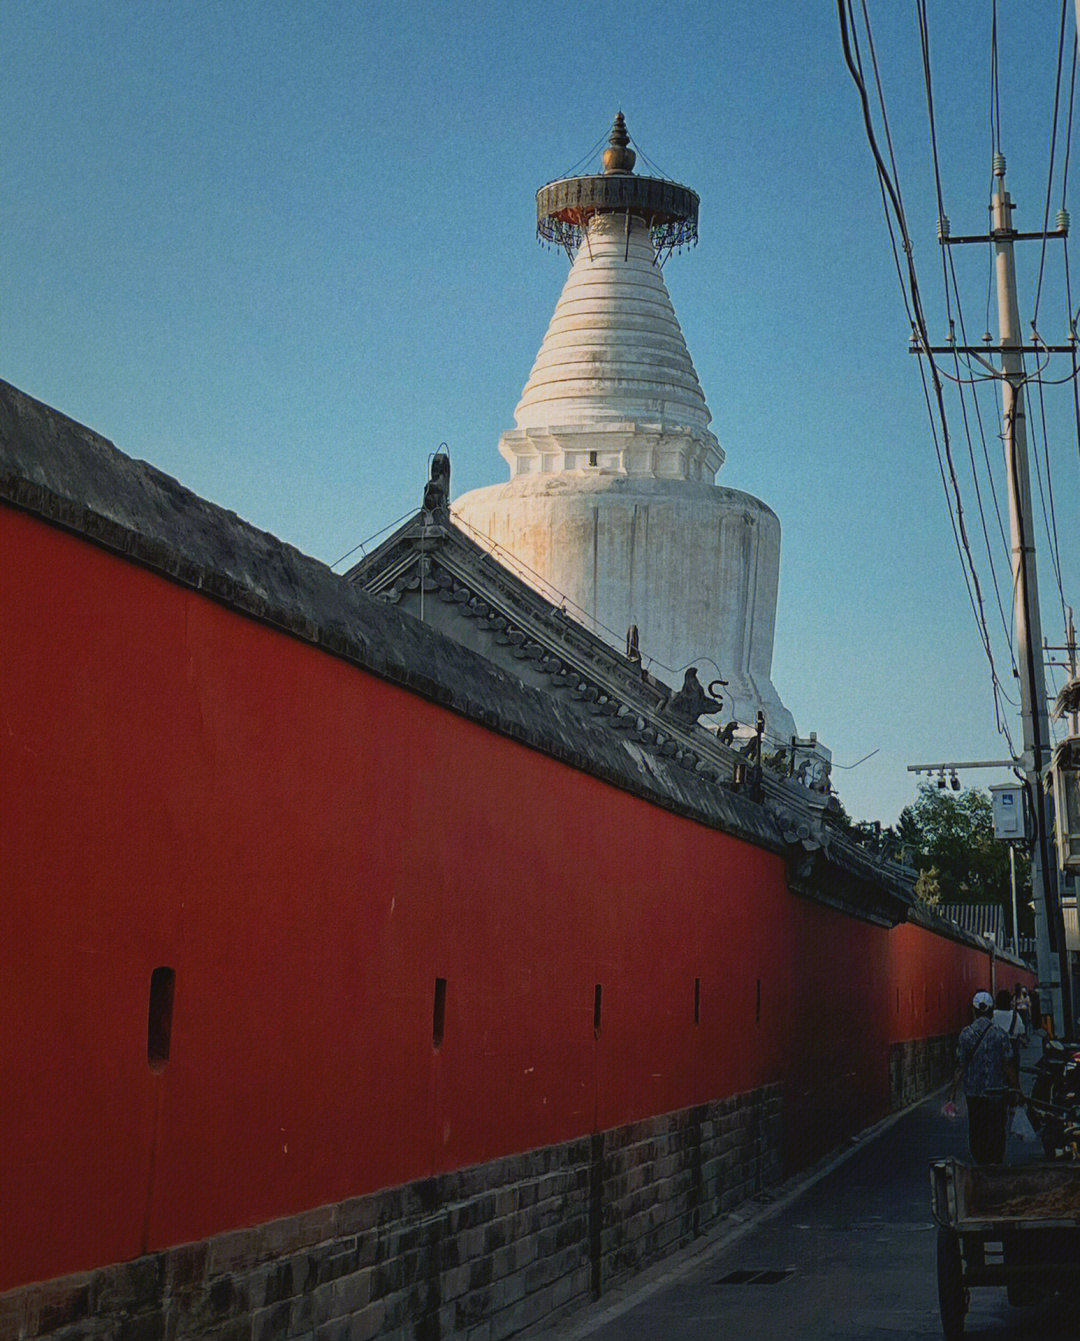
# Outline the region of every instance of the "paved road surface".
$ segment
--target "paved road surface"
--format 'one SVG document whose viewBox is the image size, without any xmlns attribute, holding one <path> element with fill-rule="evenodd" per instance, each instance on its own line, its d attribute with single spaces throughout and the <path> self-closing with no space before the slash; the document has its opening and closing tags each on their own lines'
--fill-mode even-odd
<svg viewBox="0 0 1080 1341">
<path fill-rule="evenodd" d="M 953 1156 L 967 1160 L 966 1122 L 950 1122 L 940 1115 L 941 1096 L 913 1109 L 869 1139 L 810 1188 L 754 1216 L 747 1228 L 725 1243 L 659 1270 L 616 1302 L 606 1299 L 552 1333 L 565 1341 L 771 1341 L 888 1341 L 941 1336 L 936 1287 L 936 1229 L 930 1219 L 928 1165 L 932 1157 Z M 1080 1337 L 1080 1308 L 1054 1303 L 1020 1309 L 1009 1307 L 1003 1288 L 973 1289 L 966 1333 L 970 1341 L 1034 1341 Z M 1041 1148 L 1010 1138 L 1009 1163 L 1041 1158 Z M 760 1282 L 730 1283 L 727 1279 L 736 1273 L 773 1272 Z"/>
</svg>

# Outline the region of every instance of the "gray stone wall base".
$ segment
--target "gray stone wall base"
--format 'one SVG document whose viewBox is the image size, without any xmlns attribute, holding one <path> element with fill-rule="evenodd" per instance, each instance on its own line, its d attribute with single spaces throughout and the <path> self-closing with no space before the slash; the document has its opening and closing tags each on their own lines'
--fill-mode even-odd
<svg viewBox="0 0 1080 1341">
<path fill-rule="evenodd" d="M 0 1338 L 139 1341 L 277 1341 L 290 1338 L 347 1341 L 387 1338 L 433 1341 L 457 1335 L 496 1341 L 546 1323 L 705 1233 L 727 1212 L 781 1178 L 782 1090 L 774 1086 L 391 1189 L 104 1268 L 21 1288 L 0 1296 Z"/>
<path fill-rule="evenodd" d="M 890 1051 L 890 1079 L 892 1108 L 896 1111 L 917 1102 L 949 1081 L 953 1072 L 957 1034 L 949 1034 L 895 1044 Z"/>
</svg>

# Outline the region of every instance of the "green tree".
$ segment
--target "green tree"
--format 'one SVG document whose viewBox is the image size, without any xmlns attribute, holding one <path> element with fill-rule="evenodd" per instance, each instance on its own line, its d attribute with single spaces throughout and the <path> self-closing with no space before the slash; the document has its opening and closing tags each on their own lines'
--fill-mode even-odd
<svg viewBox="0 0 1080 1341">
<path fill-rule="evenodd" d="M 898 862 L 904 859 L 896 827 L 882 825 L 879 821 L 856 821 L 849 815 L 838 797 L 832 796 L 832 808 L 826 815 L 826 823 L 842 832 L 848 839 L 876 857 L 888 858 Z"/>
<path fill-rule="evenodd" d="M 915 802 L 902 811 L 895 830 L 909 860 L 921 872 L 917 893 L 928 902 L 997 904 L 1004 907 L 1007 921 L 1012 921 L 1008 846 L 994 837 L 990 794 L 972 787 L 958 793 L 922 784 Z M 1029 880 L 1029 865 L 1026 855 L 1017 850 L 1018 903 L 1021 907 L 1021 934 L 1025 933 L 1026 887 Z"/>
</svg>

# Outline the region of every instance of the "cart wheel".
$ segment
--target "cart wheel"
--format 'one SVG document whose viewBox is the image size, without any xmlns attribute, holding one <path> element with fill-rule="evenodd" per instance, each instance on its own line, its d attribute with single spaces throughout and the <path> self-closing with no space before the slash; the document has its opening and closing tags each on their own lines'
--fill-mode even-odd
<svg viewBox="0 0 1080 1341">
<path fill-rule="evenodd" d="M 963 1284 L 962 1259 L 959 1236 L 954 1231 L 942 1228 L 938 1230 L 937 1249 L 937 1269 L 939 1301 L 943 1332 L 946 1341 L 958 1341 L 963 1336 L 965 1315 L 967 1310 L 968 1294 Z"/>
</svg>

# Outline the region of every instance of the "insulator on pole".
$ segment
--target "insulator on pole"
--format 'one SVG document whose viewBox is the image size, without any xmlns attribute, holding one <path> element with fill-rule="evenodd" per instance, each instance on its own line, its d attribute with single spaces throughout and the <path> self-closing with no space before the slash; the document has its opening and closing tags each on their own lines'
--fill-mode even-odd
<svg viewBox="0 0 1080 1341">
<path fill-rule="evenodd" d="M 1004 177 L 1006 169 L 1006 160 L 1004 155 L 1000 153 L 995 153 L 993 157 L 993 172 L 996 177 Z"/>
<path fill-rule="evenodd" d="M 937 235 L 940 241 L 950 237 L 950 222 L 947 216 L 940 213 L 937 224 Z"/>
<path fill-rule="evenodd" d="M 1056 227 L 1059 232 L 1067 234 L 1069 230 L 1070 222 L 1070 218 L 1068 210 L 1063 207 L 1056 213 Z"/>
</svg>

